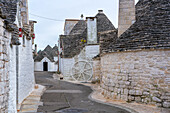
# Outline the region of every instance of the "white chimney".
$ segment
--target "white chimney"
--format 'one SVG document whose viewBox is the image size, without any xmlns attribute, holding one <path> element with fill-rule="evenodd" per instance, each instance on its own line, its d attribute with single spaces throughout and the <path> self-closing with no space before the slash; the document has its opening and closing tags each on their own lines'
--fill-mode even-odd
<svg viewBox="0 0 170 113">
<path fill-rule="evenodd" d="M 96 17 L 86 17 L 87 21 L 87 44 L 97 44 L 97 21 Z"/>
</svg>

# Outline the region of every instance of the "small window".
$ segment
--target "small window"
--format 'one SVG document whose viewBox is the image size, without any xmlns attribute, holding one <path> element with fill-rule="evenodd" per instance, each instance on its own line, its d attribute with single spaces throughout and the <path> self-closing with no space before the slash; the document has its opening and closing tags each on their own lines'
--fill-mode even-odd
<svg viewBox="0 0 170 113">
<path fill-rule="evenodd" d="M 25 48 L 25 35 L 23 35 L 23 45 Z"/>
</svg>

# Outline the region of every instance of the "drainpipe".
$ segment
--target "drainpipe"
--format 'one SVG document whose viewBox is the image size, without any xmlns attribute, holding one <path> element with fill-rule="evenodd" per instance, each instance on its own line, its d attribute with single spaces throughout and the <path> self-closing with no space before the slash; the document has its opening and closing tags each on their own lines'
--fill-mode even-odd
<svg viewBox="0 0 170 113">
<path fill-rule="evenodd" d="M 19 91 L 19 86 L 18 81 L 19 83 L 19 77 L 18 79 L 19 75 L 19 49 L 17 45 L 16 48 L 16 98 L 17 110 L 19 106 L 18 107 L 19 103 L 18 100 L 19 92 L 18 89 Z"/>
<path fill-rule="evenodd" d="M 59 64 L 60 66 L 60 60 L 59 62 L 60 58 L 60 51 L 59 53 L 60 49 L 60 46 L 59 48 L 60 44 L 59 43 L 60 43 L 58 39 L 58 69 L 57 71 L 60 72 L 60 71 L 59 67 L 60 68 Z"/>
</svg>

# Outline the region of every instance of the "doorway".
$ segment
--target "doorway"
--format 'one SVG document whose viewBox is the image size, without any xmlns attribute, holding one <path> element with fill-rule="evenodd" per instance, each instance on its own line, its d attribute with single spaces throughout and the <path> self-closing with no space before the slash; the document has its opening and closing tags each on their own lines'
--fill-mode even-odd
<svg viewBox="0 0 170 113">
<path fill-rule="evenodd" d="M 43 62 L 43 71 L 48 71 L 48 62 Z"/>
</svg>

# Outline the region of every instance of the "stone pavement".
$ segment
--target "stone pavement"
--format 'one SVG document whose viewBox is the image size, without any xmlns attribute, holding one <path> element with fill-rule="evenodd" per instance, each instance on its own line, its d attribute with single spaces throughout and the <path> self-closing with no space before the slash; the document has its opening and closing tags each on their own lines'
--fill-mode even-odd
<svg viewBox="0 0 170 113">
<path fill-rule="evenodd" d="M 39 93 L 43 91 L 44 91 L 44 87 L 40 86 L 38 87 L 39 91 L 37 90 L 32 93 L 23 103 L 21 107 L 21 111 L 18 113 L 37 113 L 35 112 L 42 113 L 170 113 L 170 109 L 168 109 L 158 108 L 154 106 L 150 106 L 142 104 L 134 103 L 128 103 L 121 101 L 115 101 L 108 99 L 104 98 L 104 97 L 101 93 L 99 85 L 88 83 L 82 83 L 70 81 L 68 82 L 60 81 L 56 80 L 57 78 L 53 79 L 51 75 L 48 75 L 48 73 L 45 73 L 49 76 L 42 76 L 36 77 L 36 81 L 40 84 L 46 86 L 47 89 L 41 98 L 41 103 L 40 101 L 40 97 L 42 93 Z M 93 89 L 93 93 L 90 94 L 91 90 L 92 91 L 89 87 Z M 86 93 L 83 96 L 82 93 Z M 95 104 L 98 106 L 95 108 Z M 95 110 L 93 111 L 92 109 L 96 109 L 96 112 Z M 86 90 L 85 92 L 82 90 Z M 38 75 L 40 75 L 39 72 Z M 37 110 L 38 107 L 38 112 Z"/>
<path fill-rule="evenodd" d="M 45 87 L 41 85 L 37 85 L 39 84 L 35 85 L 35 89 L 34 90 L 23 102 L 20 109 L 19 113 L 36 113 L 38 108 L 38 106 L 43 104 L 44 103 L 40 102 L 40 99 L 42 95 L 45 90 Z"/>
<path fill-rule="evenodd" d="M 92 93 L 93 90 L 89 87 L 79 84 L 69 83 L 71 82 L 57 80 L 53 79 L 52 74 L 43 72 L 42 73 L 38 72 L 39 73 L 35 73 L 36 82 L 39 84 L 46 86 L 46 90 L 47 89 L 44 93 L 41 98 L 41 102 L 43 102 L 43 105 L 40 105 L 38 108 L 37 112 L 42 113 L 42 112 L 45 113 L 132 113 L 122 108 L 121 108 L 100 103 L 91 100 L 87 97 Z"/>
</svg>

